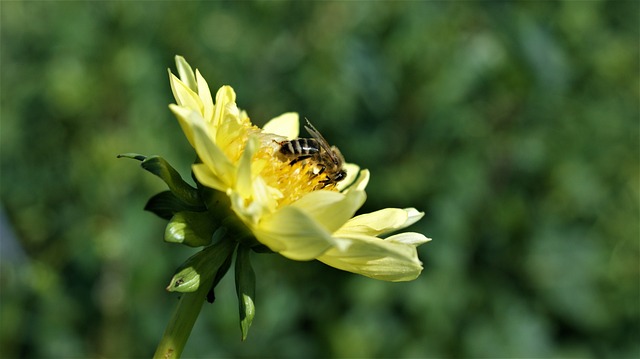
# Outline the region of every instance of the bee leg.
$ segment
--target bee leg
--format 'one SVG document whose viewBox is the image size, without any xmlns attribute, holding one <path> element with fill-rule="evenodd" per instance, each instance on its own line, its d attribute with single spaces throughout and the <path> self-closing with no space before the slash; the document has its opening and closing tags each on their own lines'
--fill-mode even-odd
<svg viewBox="0 0 640 359">
<path fill-rule="evenodd" d="M 326 166 L 321 166 L 320 170 L 316 173 L 312 173 L 311 176 L 313 178 L 321 174 L 326 170 Z M 321 183 L 325 181 L 320 181 Z"/>
<path fill-rule="evenodd" d="M 296 158 L 289 162 L 289 165 L 293 166 L 294 164 L 298 162 L 312 157 L 313 156 L 310 155 L 306 156 L 300 156 Z"/>
</svg>

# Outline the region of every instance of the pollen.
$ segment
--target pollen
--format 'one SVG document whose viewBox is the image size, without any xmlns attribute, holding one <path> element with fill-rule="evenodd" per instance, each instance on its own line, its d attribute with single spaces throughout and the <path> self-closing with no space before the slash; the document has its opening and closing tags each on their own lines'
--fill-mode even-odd
<svg viewBox="0 0 640 359">
<path fill-rule="evenodd" d="M 319 169 L 316 163 L 311 159 L 307 159 L 293 163 L 279 155 L 280 143 L 283 139 L 270 136 L 264 136 L 261 140 L 262 144 L 260 148 L 256 153 L 254 158 L 254 162 L 262 162 L 261 167 L 260 176 L 265 179 L 266 183 L 270 186 L 278 190 L 282 195 L 278 202 L 278 206 L 287 205 L 297 200 L 306 194 L 320 189 L 325 190 L 337 191 L 335 183 L 324 184 L 325 176 L 319 173 Z"/>
</svg>

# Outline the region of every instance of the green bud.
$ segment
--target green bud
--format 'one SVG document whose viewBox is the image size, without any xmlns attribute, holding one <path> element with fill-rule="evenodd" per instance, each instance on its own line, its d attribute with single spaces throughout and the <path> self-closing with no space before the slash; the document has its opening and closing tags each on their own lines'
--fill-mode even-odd
<svg viewBox="0 0 640 359">
<path fill-rule="evenodd" d="M 179 243 L 194 247 L 209 245 L 212 241 L 212 237 L 218 225 L 217 221 L 212 218 L 208 212 L 198 212 L 182 211 L 175 214 L 167 225 L 164 238 L 166 242 Z"/>
<path fill-rule="evenodd" d="M 169 285 L 166 289 L 171 292 L 192 292 L 198 289 L 202 283 L 208 284 L 213 282 L 217 272 L 233 252 L 236 242 L 232 240 L 224 240 L 209 246 L 192 256 L 179 267 L 171 280 Z"/>
<path fill-rule="evenodd" d="M 247 338 L 248 332 L 253 320 L 255 313 L 255 305 L 254 301 L 255 295 L 255 275 L 250 262 L 250 251 L 249 247 L 240 245 L 237 250 L 235 270 L 236 289 L 239 303 L 240 325 L 243 342 Z"/>
</svg>

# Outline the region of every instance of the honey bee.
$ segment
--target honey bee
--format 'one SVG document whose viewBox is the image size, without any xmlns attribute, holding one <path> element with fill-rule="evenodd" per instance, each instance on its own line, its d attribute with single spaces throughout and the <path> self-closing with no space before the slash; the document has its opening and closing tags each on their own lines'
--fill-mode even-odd
<svg viewBox="0 0 640 359">
<path fill-rule="evenodd" d="M 291 160 L 288 164 L 293 165 L 298 162 L 308 159 L 318 167 L 318 172 L 313 175 L 325 174 L 325 179 L 321 180 L 322 188 L 340 181 L 346 177 L 346 172 L 343 168 L 344 159 L 339 150 L 334 146 L 330 146 L 323 136 L 319 133 L 311 123 L 307 119 L 306 131 L 314 138 L 299 138 L 288 141 L 278 142 L 280 145 L 279 154 L 286 159 Z"/>
</svg>

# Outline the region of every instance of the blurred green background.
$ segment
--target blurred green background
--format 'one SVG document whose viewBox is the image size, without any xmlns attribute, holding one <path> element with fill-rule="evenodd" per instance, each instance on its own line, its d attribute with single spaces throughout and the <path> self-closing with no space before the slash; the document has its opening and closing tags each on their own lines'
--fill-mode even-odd
<svg viewBox="0 0 640 359">
<path fill-rule="evenodd" d="M 179 53 L 202 72 L 213 91 L 225 83 L 235 87 L 240 105 L 258 126 L 283 112 L 296 111 L 307 118 L 352 161 L 372 171 L 364 212 L 387 207 L 418 207 L 427 216 L 411 228 L 434 239 L 418 249 L 426 270 L 415 282 L 389 284 L 336 270 L 316 262 L 293 262 L 276 255 L 253 255 L 258 281 L 257 314 L 247 342 L 241 343 L 232 274 L 219 285 L 215 305 L 205 305 L 185 351 L 184 357 L 365 358 L 475 357 L 636 358 L 640 356 L 639 131 L 639 6 L 637 1 L 428 2 L 11 2 L 1 1 L 1 260 L 0 357 L 77 358 L 150 357 L 178 298 L 164 290 L 175 268 L 196 250 L 163 243 L 164 222 L 142 209 L 148 197 L 166 188 L 161 181 L 140 169 L 137 162 L 114 157 L 123 152 L 164 155 L 186 178 L 194 155 L 167 106 L 173 101 L 166 72 Z"/>
</svg>

